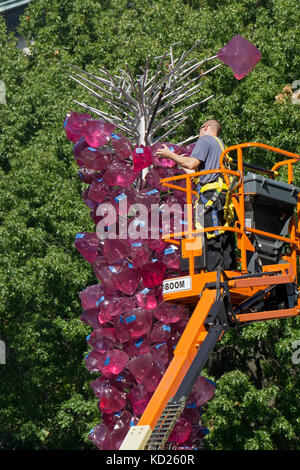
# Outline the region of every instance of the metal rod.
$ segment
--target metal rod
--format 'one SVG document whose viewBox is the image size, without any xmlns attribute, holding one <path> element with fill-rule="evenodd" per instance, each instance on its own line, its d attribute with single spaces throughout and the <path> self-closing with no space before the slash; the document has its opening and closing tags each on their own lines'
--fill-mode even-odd
<svg viewBox="0 0 300 470">
<path fill-rule="evenodd" d="M 157 139 L 156 138 L 156 142 L 158 142 L 172 133 L 175 129 L 189 118 L 189 116 L 184 117 L 180 122 L 179 122 L 168 131 Z"/>
<path fill-rule="evenodd" d="M 195 135 L 195 136 L 190 137 L 187 139 L 179 143 L 178 144 L 178 145 L 182 145 L 190 141 L 196 140 L 196 139 L 198 140 L 199 139 L 199 135 Z"/>
<path fill-rule="evenodd" d="M 92 111 L 96 114 L 100 116 L 105 120 L 108 122 L 113 124 L 121 130 L 124 131 L 134 137 L 135 135 L 130 129 L 123 126 L 111 120 L 100 111 L 95 109 L 90 106 L 89 106 L 84 103 L 73 100 L 73 102 L 87 109 Z"/>
</svg>

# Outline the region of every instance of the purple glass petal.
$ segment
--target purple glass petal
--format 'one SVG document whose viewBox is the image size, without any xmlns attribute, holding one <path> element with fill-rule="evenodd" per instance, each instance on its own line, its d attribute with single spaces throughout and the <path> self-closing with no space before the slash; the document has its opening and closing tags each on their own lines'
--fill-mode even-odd
<svg viewBox="0 0 300 470">
<path fill-rule="evenodd" d="M 66 116 L 63 127 L 64 127 L 66 134 L 67 139 L 75 143 L 83 136 L 83 128 L 85 121 L 91 118 L 91 116 L 87 114 L 83 113 L 78 113 L 73 111 L 69 111 L 71 112 Z"/>
<path fill-rule="evenodd" d="M 131 148 L 131 144 L 129 140 L 124 136 L 122 134 L 116 133 L 118 134 L 111 134 L 111 144 L 113 148 L 118 155 L 121 159 L 126 159 L 130 158 L 132 153 Z"/>
<path fill-rule="evenodd" d="M 92 308 L 84 311 L 80 317 L 80 320 L 89 326 L 96 329 L 101 327 L 98 318 L 99 309 L 97 308 Z"/>
<path fill-rule="evenodd" d="M 168 440 L 169 442 L 173 442 L 173 441 L 177 444 L 181 444 L 189 439 L 192 430 L 192 426 L 190 422 L 187 419 L 180 417 L 175 425 L 173 430 L 170 435 Z"/>
<path fill-rule="evenodd" d="M 138 173 L 139 172 L 145 168 L 149 167 L 152 164 L 153 158 L 151 147 L 142 145 L 138 145 L 140 146 L 135 146 L 133 152 L 133 164 L 134 172 Z"/>
<path fill-rule="evenodd" d="M 128 396 L 130 403 L 131 403 L 134 414 L 138 417 L 142 415 L 149 401 L 150 401 L 151 395 L 148 391 L 144 386 L 144 385 L 140 383 L 133 388 Z"/>
<path fill-rule="evenodd" d="M 123 409 L 126 403 L 126 394 L 119 391 L 112 385 L 103 382 L 102 386 L 98 387 L 98 397 L 100 398 L 99 403 L 99 408 L 102 412 L 109 413 L 114 413 L 119 411 Z"/>
<path fill-rule="evenodd" d="M 175 323 L 181 319 L 185 313 L 186 311 L 184 306 L 182 305 L 177 305 L 163 302 L 159 304 L 157 308 L 153 310 L 154 317 L 160 321 L 166 323 Z"/>
<path fill-rule="evenodd" d="M 140 338 L 136 338 L 130 342 L 126 344 L 125 344 L 123 349 L 131 358 L 134 357 L 141 355 L 146 354 L 150 351 L 150 348 L 147 340 L 144 336 Z"/>
<path fill-rule="evenodd" d="M 104 145 L 108 143 L 110 139 L 110 136 L 113 132 L 115 128 L 115 125 L 102 121 L 98 120 L 88 119 L 83 122 L 82 129 L 82 134 L 89 145 L 94 148 L 97 148 Z"/>
<path fill-rule="evenodd" d="M 102 178 L 96 178 L 92 183 L 88 191 L 88 197 L 92 200 L 98 202 L 96 203 L 101 203 L 109 193 L 109 189 L 107 185 L 104 183 Z M 91 208 L 94 209 L 95 207 Z"/>
<path fill-rule="evenodd" d="M 124 162 L 114 159 L 106 171 L 103 178 L 106 183 L 111 186 L 119 186 L 127 188 L 130 186 L 137 177 L 137 174 L 133 171 L 132 167 Z"/>
<path fill-rule="evenodd" d="M 138 270 L 132 267 L 128 267 L 124 266 L 126 267 L 122 267 L 116 276 L 115 280 L 115 284 L 116 288 L 125 294 L 131 296 L 135 293 L 140 283 L 141 278 L 140 274 Z"/>
<path fill-rule="evenodd" d="M 148 288 L 144 288 L 144 289 L 136 294 L 136 300 L 138 307 L 140 307 L 149 310 L 156 308 L 157 304 L 157 299 L 154 291 L 152 291 Z"/>
<path fill-rule="evenodd" d="M 164 275 L 166 270 L 166 266 L 162 262 L 158 261 L 154 262 L 147 263 L 139 268 L 140 274 L 141 274 L 144 286 L 148 288 L 152 288 L 157 286 L 161 284 L 164 278 Z"/>
<path fill-rule="evenodd" d="M 129 357 L 124 351 L 117 349 L 113 349 L 115 350 L 107 351 L 103 358 L 103 362 L 100 365 L 100 369 L 102 374 L 107 377 L 111 377 L 113 373 L 113 375 L 117 375 L 122 372 L 128 361 Z"/>
<path fill-rule="evenodd" d="M 156 166 L 170 168 L 174 168 L 177 164 L 177 163 L 169 158 L 159 158 L 155 155 L 158 149 L 159 150 L 164 145 L 168 146 L 170 150 L 177 154 L 181 154 L 181 150 L 180 146 L 166 142 L 160 142 L 151 146 L 151 149 L 153 157 L 153 165 Z"/>
<path fill-rule="evenodd" d="M 134 376 L 138 383 L 142 383 L 149 392 L 153 392 L 156 388 L 162 377 L 162 370 L 159 364 L 154 360 L 153 356 L 149 352 L 149 354 L 139 356 L 135 358 L 129 360 L 126 367 Z"/>
<path fill-rule="evenodd" d="M 191 392 L 189 398 L 190 401 L 196 403 L 197 407 L 201 406 L 206 403 L 214 397 L 215 391 L 216 386 L 210 381 L 204 377 L 200 376 L 193 387 Z"/>
<path fill-rule="evenodd" d="M 82 291 L 79 293 L 79 297 L 81 301 L 82 308 L 85 310 L 89 309 L 96 308 L 98 300 L 103 294 L 104 293 L 103 288 L 104 287 L 99 284 L 95 284 L 87 287 Z"/>
<path fill-rule="evenodd" d="M 104 242 L 102 252 L 105 259 L 109 265 L 117 264 L 121 262 L 130 255 L 130 246 L 126 240 L 115 239 L 111 239 L 107 238 Z"/>
<path fill-rule="evenodd" d="M 98 251 L 99 240 L 96 233 L 91 233 L 85 232 L 87 233 L 78 233 L 76 236 L 74 244 L 76 248 L 85 259 L 90 263 L 92 263 L 95 259 L 97 257 Z"/>
<path fill-rule="evenodd" d="M 100 328 L 95 330 L 86 338 L 89 345 L 94 349 L 99 352 L 103 354 L 112 349 L 115 343 L 116 343 L 116 339 L 115 335 L 111 337 L 108 333 L 106 334 L 105 335 L 105 331 L 109 332 L 110 330 L 115 331 L 111 328 Z"/>
<path fill-rule="evenodd" d="M 245 77 L 255 66 L 259 61 L 261 57 L 261 53 L 259 49 L 240 35 L 235 35 L 218 53 L 218 58 L 226 64 L 233 70 L 235 78 L 239 80 Z"/>
<path fill-rule="evenodd" d="M 130 334 L 131 338 L 139 338 L 144 335 L 150 332 L 152 324 L 152 315 L 150 316 L 147 310 L 138 307 L 122 315 L 124 321 Z"/>
<path fill-rule="evenodd" d="M 112 160 L 113 155 L 107 150 L 94 148 L 90 146 L 83 148 L 80 153 L 78 149 L 79 161 L 83 162 L 85 167 L 98 171 L 102 171 L 107 168 L 110 164 Z"/>
<path fill-rule="evenodd" d="M 91 442 L 97 446 L 99 450 L 111 450 L 113 445 L 113 444 L 111 436 L 111 430 L 103 423 L 101 423 L 91 430 L 88 437 Z"/>
</svg>

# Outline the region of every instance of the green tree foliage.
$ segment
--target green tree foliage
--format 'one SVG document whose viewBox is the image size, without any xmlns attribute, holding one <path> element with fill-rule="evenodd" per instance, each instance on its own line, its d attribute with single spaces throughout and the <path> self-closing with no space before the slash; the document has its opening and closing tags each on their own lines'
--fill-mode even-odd
<svg viewBox="0 0 300 470">
<path fill-rule="evenodd" d="M 1 50 L 0 79 L 6 83 L 8 105 L 0 105 L 0 296 L 1 339 L 6 342 L 7 364 L 1 365 L 0 406 L 0 446 L 4 448 L 27 449 L 77 449 L 90 448 L 86 433 L 100 420 L 96 402 L 88 383 L 95 377 L 86 371 L 83 359 L 87 351 L 85 336 L 90 330 L 79 319 L 81 312 L 78 292 L 96 281 L 91 269 L 72 246 L 77 231 L 89 231 L 94 227 L 80 196 L 83 186 L 77 177 L 70 144 L 66 139 L 62 127 L 64 117 L 70 109 L 81 111 L 71 100 L 96 102 L 69 79 L 69 63 L 93 72 L 104 66 L 113 72 L 128 63 L 136 75 L 149 54 L 153 57 L 160 55 L 173 43 L 179 40 L 178 53 L 190 47 L 201 37 L 205 41 L 197 53 L 201 58 L 213 55 L 237 33 L 259 46 L 263 57 L 251 74 L 239 82 L 225 65 L 208 75 L 198 96 L 204 98 L 212 93 L 216 96 L 200 109 L 195 109 L 191 117 L 173 138 L 174 143 L 195 134 L 204 118 L 216 117 L 223 123 L 225 141 L 228 145 L 244 141 L 259 141 L 299 153 L 299 109 L 282 90 L 300 77 L 299 9 L 293 0 L 154 0 L 150 1 L 134 0 L 32 0 L 22 18 L 20 33 L 35 44 L 29 44 L 31 55 L 26 55 L 16 48 L 16 39 L 6 34 L 4 22 L 0 16 L 0 40 Z M 216 398 L 208 405 L 204 417 L 212 432 L 206 439 L 208 449 L 299 449 L 299 366 L 292 363 L 292 342 L 300 337 L 299 318 L 253 325 L 243 330 L 241 335 L 227 334 L 210 361 L 207 371 L 218 383 Z M 264 153 L 251 152 L 250 161 L 267 166 L 273 158 Z M 298 169 L 296 179 L 300 185 Z"/>
</svg>

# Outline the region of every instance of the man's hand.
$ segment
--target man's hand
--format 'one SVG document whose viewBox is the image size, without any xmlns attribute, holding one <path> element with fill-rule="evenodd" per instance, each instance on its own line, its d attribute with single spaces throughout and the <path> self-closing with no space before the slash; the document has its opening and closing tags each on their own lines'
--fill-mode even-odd
<svg viewBox="0 0 300 470">
<path fill-rule="evenodd" d="M 158 151 L 154 154 L 159 158 L 163 158 L 161 157 L 169 158 L 174 161 L 178 164 L 187 169 L 194 170 L 199 166 L 199 160 L 195 158 L 186 156 L 178 155 L 170 150 L 165 143 L 164 145 L 163 143 L 163 147 L 157 150 Z"/>
<path fill-rule="evenodd" d="M 173 159 L 172 157 L 174 156 L 174 152 L 171 151 L 166 144 L 163 144 L 163 147 L 157 150 L 157 153 L 156 151 L 155 156 L 157 156 L 159 158 L 165 157 Z"/>
</svg>

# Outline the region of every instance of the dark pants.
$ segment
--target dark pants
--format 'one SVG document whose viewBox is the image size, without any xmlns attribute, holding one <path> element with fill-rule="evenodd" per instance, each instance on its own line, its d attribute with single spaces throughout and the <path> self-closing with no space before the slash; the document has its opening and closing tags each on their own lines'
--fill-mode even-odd
<svg viewBox="0 0 300 470">
<path fill-rule="evenodd" d="M 230 231 L 225 231 L 225 232 L 212 238 L 207 238 L 207 271 L 216 271 L 219 265 L 223 270 L 236 270 L 235 238 L 234 233 Z M 227 194 L 222 192 L 219 196 L 217 200 L 209 210 L 204 214 L 204 227 L 213 227 L 212 208 L 217 209 L 218 226 L 222 226 L 225 224 L 224 215 L 224 207 Z M 207 191 L 203 194 L 206 199 L 210 200 L 213 195 L 214 195 L 215 191 Z"/>
</svg>

